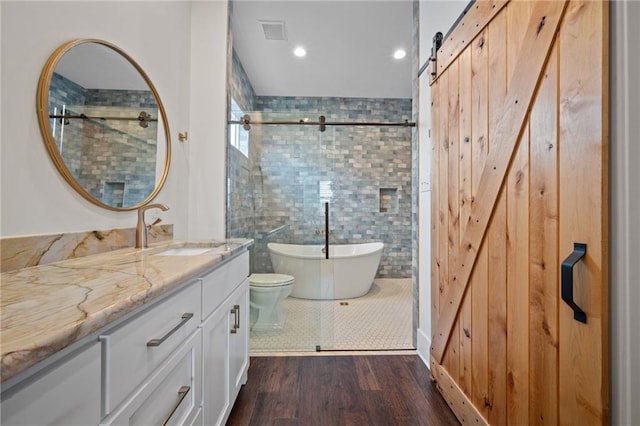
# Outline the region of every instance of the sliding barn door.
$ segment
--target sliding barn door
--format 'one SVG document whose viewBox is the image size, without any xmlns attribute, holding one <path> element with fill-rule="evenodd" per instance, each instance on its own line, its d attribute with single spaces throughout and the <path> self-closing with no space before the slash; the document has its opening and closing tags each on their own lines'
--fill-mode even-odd
<svg viewBox="0 0 640 426">
<path fill-rule="evenodd" d="M 506 1 L 477 0 L 443 43 L 432 66 L 433 220 L 432 308 L 434 328 L 431 352 L 431 371 L 439 389 L 463 424 L 564 424 L 587 425 L 608 423 L 608 210 L 607 171 L 608 3 L 596 0 Z"/>
</svg>

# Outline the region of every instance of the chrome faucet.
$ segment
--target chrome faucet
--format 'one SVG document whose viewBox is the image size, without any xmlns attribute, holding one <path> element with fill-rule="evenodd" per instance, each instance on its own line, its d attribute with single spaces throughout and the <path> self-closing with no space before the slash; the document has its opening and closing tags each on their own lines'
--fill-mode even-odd
<svg viewBox="0 0 640 426">
<path fill-rule="evenodd" d="M 155 204 L 150 204 L 142 206 L 137 210 L 136 240 L 135 244 L 135 248 L 148 248 L 148 231 L 144 216 L 145 211 L 153 208 L 157 208 L 163 211 L 170 210 L 165 204 L 157 203 Z"/>
</svg>

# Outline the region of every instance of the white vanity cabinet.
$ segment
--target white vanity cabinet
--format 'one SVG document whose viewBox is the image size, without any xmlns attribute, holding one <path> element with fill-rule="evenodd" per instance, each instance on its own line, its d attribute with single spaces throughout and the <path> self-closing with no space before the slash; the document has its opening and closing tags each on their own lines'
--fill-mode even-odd
<svg viewBox="0 0 640 426">
<path fill-rule="evenodd" d="M 248 366 L 249 312 L 249 253 L 245 251 L 197 278 L 193 278 L 175 289 L 89 336 L 75 349 L 54 361 L 50 359 L 47 366 L 37 370 L 2 393 L 1 425 L 110 425 L 218 425 L 226 421 L 242 384 L 246 383 Z"/>
<path fill-rule="evenodd" d="M 16 386 L 3 395 L 1 407 L 1 425 L 58 425 L 63 426 L 99 424 L 100 418 L 100 379 L 101 375 L 100 356 L 100 344 L 94 343 L 71 354 L 39 372 L 28 384 Z"/>
<path fill-rule="evenodd" d="M 241 386 L 246 382 L 249 363 L 248 352 L 249 326 L 249 286 L 248 279 L 249 269 L 248 252 L 202 278 L 203 292 L 203 321 L 202 325 L 203 337 L 203 420 L 205 425 L 220 425 L 226 422 Z"/>
</svg>

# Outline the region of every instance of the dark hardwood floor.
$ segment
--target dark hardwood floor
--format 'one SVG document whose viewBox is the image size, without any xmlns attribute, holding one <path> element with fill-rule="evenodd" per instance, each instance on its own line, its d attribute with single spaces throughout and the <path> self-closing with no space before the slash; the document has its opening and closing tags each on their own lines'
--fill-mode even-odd
<svg viewBox="0 0 640 426">
<path fill-rule="evenodd" d="M 359 425 L 459 425 L 457 420 L 430 380 L 428 370 L 416 355 L 376 355 L 372 356 L 314 356 L 292 357 L 253 357 L 250 364 L 248 382 L 241 390 L 229 419 L 226 425 L 317 425 L 322 426 Z"/>
</svg>

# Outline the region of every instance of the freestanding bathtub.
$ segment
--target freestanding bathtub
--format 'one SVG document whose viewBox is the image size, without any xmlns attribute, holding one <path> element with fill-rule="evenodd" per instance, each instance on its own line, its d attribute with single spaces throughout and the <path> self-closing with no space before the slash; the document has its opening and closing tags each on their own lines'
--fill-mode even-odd
<svg viewBox="0 0 640 426">
<path fill-rule="evenodd" d="M 275 273 L 291 275 L 296 279 L 290 296 L 298 298 L 311 299 L 340 299 L 360 297 L 368 293 L 371 287 L 377 271 L 384 245 L 380 242 L 371 243 L 344 245 L 332 245 L 329 249 L 330 258 L 326 260 L 322 245 L 303 245 L 268 243 L 270 256 Z"/>
</svg>

